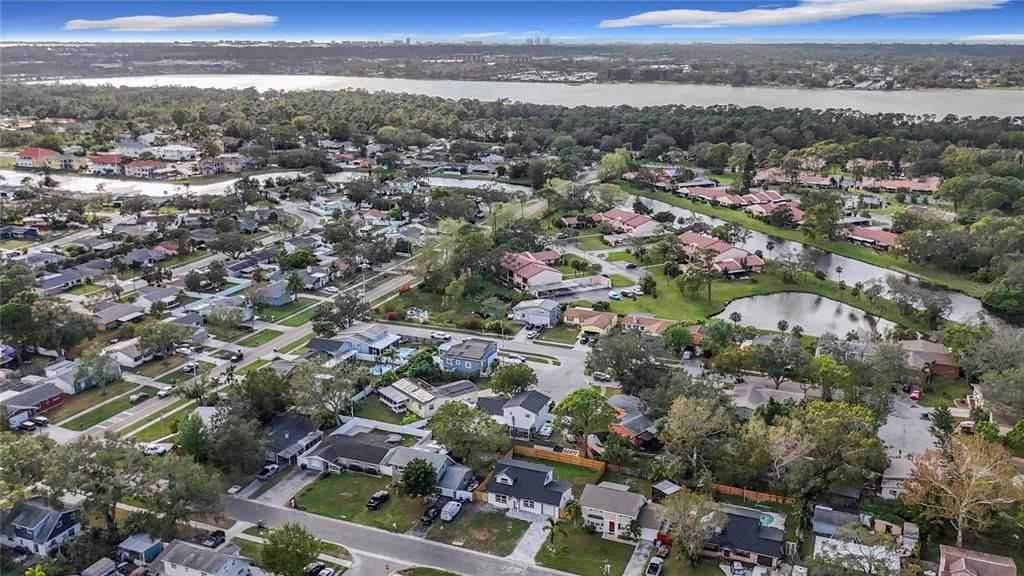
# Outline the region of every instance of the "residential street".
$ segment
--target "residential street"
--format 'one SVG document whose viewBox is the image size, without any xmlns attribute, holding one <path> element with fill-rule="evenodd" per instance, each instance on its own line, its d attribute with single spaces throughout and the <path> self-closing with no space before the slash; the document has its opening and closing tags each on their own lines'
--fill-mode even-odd
<svg viewBox="0 0 1024 576">
<path fill-rule="evenodd" d="M 374 574 L 359 567 L 364 558 L 393 561 L 392 568 L 396 570 L 397 564 L 433 567 L 469 576 L 524 576 L 559 575 L 564 573 L 482 553 L 437 543 L 430 541 L 294 510 L 226 496 L 223 501 L 224 514 L 230 518 L 255 524 L 262 520 L 267 527 L 276 527 L 288 522 L 298 522 L 317 537 L 343 545 L 351 551 L 355 559 L 351 574 Z M 378 576 L 386 576 L 382 571 Z"/>
</svg>

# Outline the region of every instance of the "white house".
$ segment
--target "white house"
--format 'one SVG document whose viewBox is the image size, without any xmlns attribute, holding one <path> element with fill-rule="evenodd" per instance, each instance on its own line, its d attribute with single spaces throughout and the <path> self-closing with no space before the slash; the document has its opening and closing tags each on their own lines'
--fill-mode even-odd
<svg viewBox="0 0 1024 576">
<path fill-rule="evenodd" d="M 537 325 L 547 327 L 551 327 L 558 324 L 561 313 L 561 307 L 559 303 L 553 300 L 547 299 L 534 299 L 522 301 L 515 305 L 512 310 L 512 320 L 518 323 L 529 325 Z"/>
<path fill-rule="evenodd" d="M 653 542 L 661 529 L 662 522 L 660 507 L 652 503 L 648 503 L 642 495 L 629 491 L 629 486 L 603 481 L 600 485 L 585 485 L 579 500 L 583 521 L 606 537 L 624 539 L 639 539 Z"/>
<path fill-rule="evenodd" d="M 155 149 L 155 155 L 165 160 L 173 161 L 194 160 L 198 152 L 196 148 L 188 146 L 178 145 L 166 145 Z"/>
<path fill-rule="evenodd" d="M 120 366 L 130 368 L 136 368 L 153 359 L 153 354 L 143 354 L 138 345 L 138 338 L 119 343 L 106 349 Z"/>
<path fill-rule="evenodd" d="M 167 576 L 247 576 L 250 572 L 250 559 L 233 554 L 228 554 L 198 545 L 179 540 L 174 540 L 151 562 L 151 567 L 159 574 Z"/>
<path fill-rule="evenodd" d="M 102 154 L 93 156 L 90 159 L 89 173 L 96 175 L 119 175 L 125 173 L 121 164 L 122 156 L 118 154 Z"/>
<path fill-rule="evenodd" d="M 57 510 L 46 505 L 41 496 L 16 502 L 10 509 L 0 510 L 0 543 L 9 548 L 24 548 L 39 556 L 47 556 L 58 547 L 72 539 L 83 530 L 78 517 L 79 508 L 73 507 Z"/>
<path fill-rule="evenodd" d="M 510 459 L 502 459 L 496 465 L 491 479 L 486 489 L 488 503 L 498 508 L 528 512 L 557 518 L 566 504 L 572 499 L 570 483 L 553 479 L 553 469 L 549 466 Z"/>
<path fill-rule="evenodd" d="M 396 413 L 412 412 L 422 418 L 429 418 L 443 405 L 449 402 L 460 401 L 472 406 L 477 402 L 478 391 L 475 385 L 469 380 L 461 380 L 435 387 L 417 378 L 402 378 L 378 390 L 381 401 Z"/>
<path fill-rule="evenodd" d="M 537 432 L 551 420 L 550 405 L 552 400 L 547 396 L 537 391 L 529 390 L 520 393 L 510 399 L 506 399 L 498 397 L 481 397 L 477 399 L 477 408 L 491 415 L 492 419 L 522 435 L 529 435 Z"/>
</svg>

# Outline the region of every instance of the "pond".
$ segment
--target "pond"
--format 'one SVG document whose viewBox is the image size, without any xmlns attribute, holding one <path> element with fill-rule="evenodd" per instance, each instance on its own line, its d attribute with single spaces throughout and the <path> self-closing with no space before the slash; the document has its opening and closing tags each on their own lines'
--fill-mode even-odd
<svg viewBox="0 0 1024 576">
<path fill-rule="evenodd" d="M 776 330 L 780 320 L 785 320 L 790 327 L 801 326 L 806 335 L 819 336 L 830 332 L 842 337 L 850 331 L 855 331 L 863 338 L 873 334 L 883 334 L 897 325 L 893 322 L 873 316 L 859 309 L 837 301 L 813 294 L 796 292 L 784 292 L 773 294 L 753 296 L 734 300 L 715 318 L 725 320 L 734 312 L 742 314 L 740 324 L 764 330 Z"/>
</svg>

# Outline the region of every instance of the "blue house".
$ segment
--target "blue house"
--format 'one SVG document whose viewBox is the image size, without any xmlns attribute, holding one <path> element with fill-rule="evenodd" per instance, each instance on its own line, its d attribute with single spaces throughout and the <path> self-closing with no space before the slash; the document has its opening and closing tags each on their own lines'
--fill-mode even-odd
<svg viewBox="0 0 1024 576">
<path fill-rule="evenodd" d="M 442 370 L 471 375 L 486 376 L 491 375 L 498 362 L 497 345 L 495 341 L 473 338 L 469 338 L 458 342 L 446 343 L 439 347 Z"/>
<path fill-rule="evenodd" d="M 296 299 L 296 295 L 288 291 L 287 286 L 287 282 L 283 280 L 279 280 L 258 288 L 253 289 L 251 295 L 253 300 L 259 303 L 270 306 L 283 306 L 290 303 Z"/>
<path fill-rule="evenodd" d="M 123 560 L 129 562 L 138 562 L 144 564 L 148 564 L 156 558 L 163 549 L 163 543 L 158 539 L 146 533 L 138 533 L 129 537 L 118 545 L 118 549 Z"/>
</svg>

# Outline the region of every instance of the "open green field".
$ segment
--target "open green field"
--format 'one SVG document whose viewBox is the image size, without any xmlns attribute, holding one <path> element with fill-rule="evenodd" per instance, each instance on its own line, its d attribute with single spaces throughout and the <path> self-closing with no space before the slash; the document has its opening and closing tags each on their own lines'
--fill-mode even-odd
<svg viewBox="0 0 1024 576">
<path fill-rule="evenodd" d="M 981 297 L 988 289 L 987 285 L 976 282 L 958 274 L 942 270 L 930 265 L 913 263 L 886 252 L 880 252 L 867 247 L 859 246 L 847 242 L 805 237 L 800 231 L 788 228 L 775 227 L 742 211 L 719 207 L 691 201 L 668 193 L 640 190 L 625 182 L 619 182 L 620 186 L 629 193 L 650 198 L 741 225 L 749 229 L 785 239 L 817 247 L 826 251 L 892 270 L 901 270 L 918 276 L 934 284 L 948 287 L 976 297 Z"/>
<path fill-rule="evenodd" d="M 465 506 L 459 514 L 452 522 L 439 522 L 430 528 L 427 539 L 499 556 L 506 556 L 512 552 L 529 526 L 528 522 L 507 517 L 502 511 L 485 511 L 476 506 Z"/>
<path fill-rule="evenodd" d="M 597 534 L 591 534 L 580 528 L 574 527 L 567 523 L 562 523 L 565 533 L 556 535 L 555 549 L 554 551 L 546 541 L 535 557 L 537 564 L 543 566 L 586 576 L 602 576 L 605 560 L 610 564 L 610 574 L 617 575 L 622 574 L 632 555 L 634 546 L 605 539 Z"/>
<path fill-rule="evenodd" d="M 377 477 L 355 473 L 345 472 L 340 474 L 331 474 L 323 477 L 302 491 L 296 498 L 296 503 L 304 509 L 312 513 L 362 524 L 390 531 L 394 530 L 392 526 L 396 524 L 398 533 L 403 533 L 417 523 L 426 506 L 420 499 L 392 495 L 391 499 L 378 510 L 368 510 L 364 504 L 377 490 L 387 490 L 390 478 L 384 477 Z"/>
<path fill-rule="evenodd" d="M 96 405 L 128 392 L 139 385 L 125 380 L 120 380 L 107 385 L 102 391 L 99 387 L 89 389 L 75 395 L 65 397 L 62 404 L 47 411 L 45 415 L 51 422 L 58 423 Z"/>
<path fill-rule="evenodd" d="M 578 237 L 574 239 L 580 249 L 586 251 L 591 251 L 609 249 L 608 245 L 604 243 L 600 234 L 587 233 L 589 234 Z"/>
<path fill-rule="evenodd" d="M 123 395 L 117 399 L 82 415 L 64 424 L 63 427 L 77 431 L 82 431 L 92 427 L 116 415 L 129 409 L 133 406 L 129 399 L 129 395 Z M 143 392 L 148 394 L 150 398 L 154 397 L 158 390 L 151 387 L 144 387 L 138 392 Z"/>
<path fill-rule="evenodd" d="M 560 324 L 555 327 L 544 329 L 536 340 L 574 345 L 579 336 L 579 329 L 564 324 Z"/>
<path fill-rule="evenodd" d="M 263 321 L 274 323 L 315 304 L 318 301 L 307 297 L 298 297 L 294 301 L 282 306 L 272 307 L 274 306 L 267 306 L 262 309 L 259 315 Z"/>
<path fill-rule="evenodd" d="M 243 346 L 252 347 L 256 347 L 264 344 L 282 335 L 283 333 L 276 330 L 269 329 L 258 332 L 239 341 L 238 344 Z"/>
</svg>

